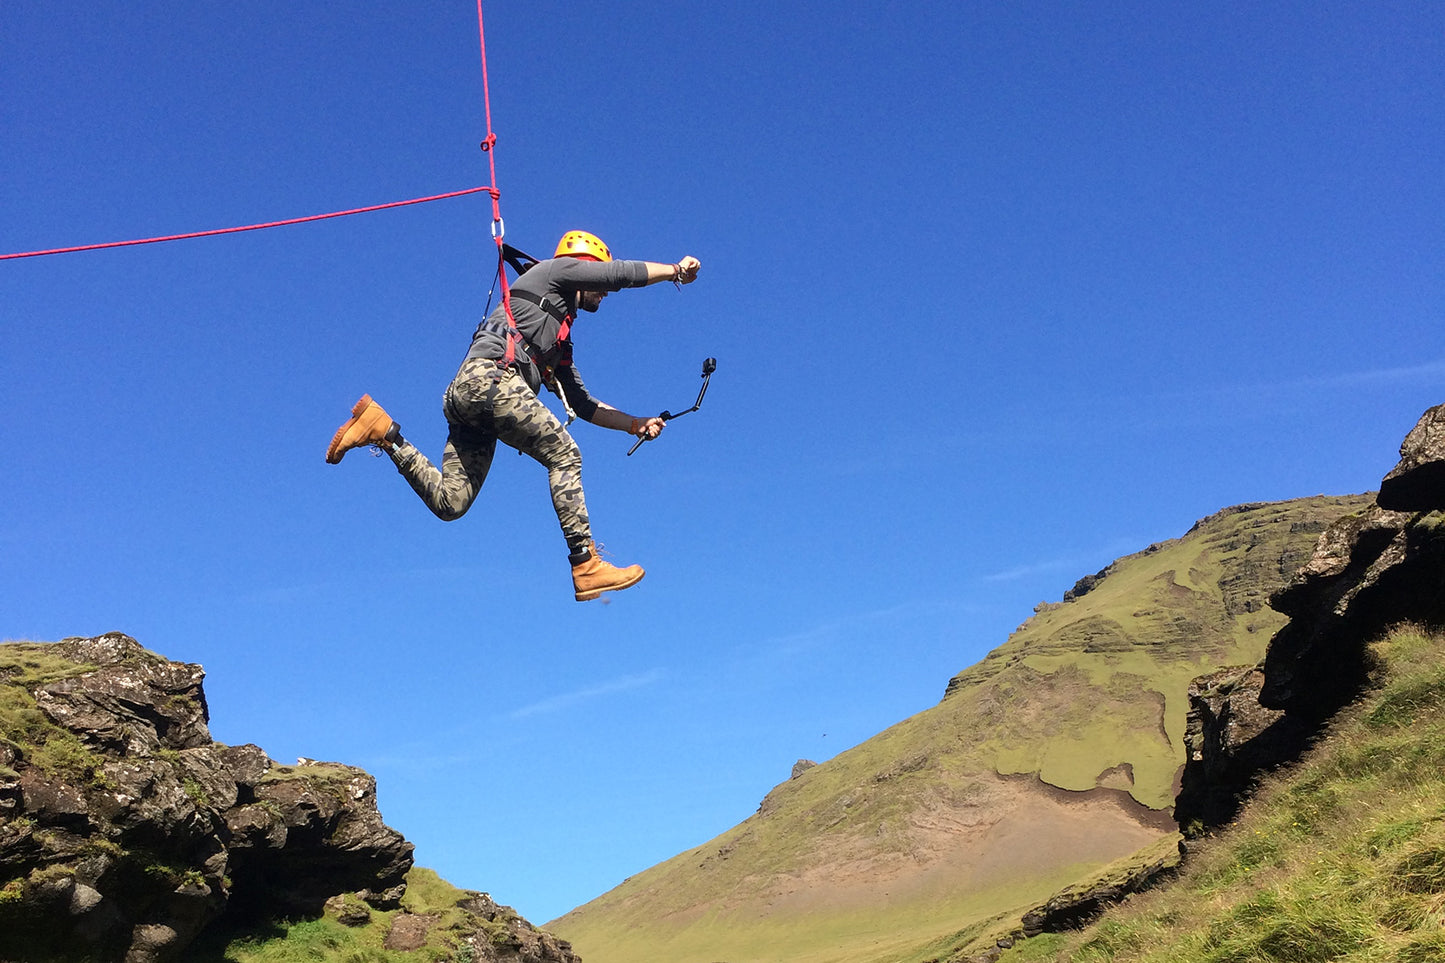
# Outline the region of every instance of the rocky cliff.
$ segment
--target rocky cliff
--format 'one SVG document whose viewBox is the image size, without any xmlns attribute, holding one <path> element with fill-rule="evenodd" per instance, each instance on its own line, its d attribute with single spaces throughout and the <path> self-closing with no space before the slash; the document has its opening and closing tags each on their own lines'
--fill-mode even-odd
<svg viewBox="0 0 1445 963">
<path fill-rule="evenodd" d="M 372 776 L 357 768 L 331 763 L 277 764 L 255 745 L 225 746 L 211 740 L 201 666 L 167 661 L 122 634 L 45 643 L 0 644 L 0 960 L 104 959 L 140 963 L 178 959 L 202 931 L 236 921 L 321 914 L 326 907 L 358 924 L 370 920 L 370 910 L 396 910 L 404 895 L 414 847 L 381 820 Z M 553 940 L 480 894 L 462 893 L 476 933 L 459 928 L 452 943 L 471 946 L 471 959 L 576 961 L 567 944 Z M 398 914 L 401 931 L 416 931 L 424 921 Z"/>
<path fill-rule="evenodd" d="M 1429 409 L 1402 443 L 1399 464 L 1386 476 L 1373 503 L 1356 506 L 1324 528 L 1308 557 L 1268 599 L 1269 606 L 1289 620 L 1272 635 L 1260 663 L 1224 668 L 1194 679 L 1189 686 L 1185 742 L 1187 755 L 1173 814 L 1186 835 L 1201 833 L 1234 819 L 1262 774 L 1297 759 L 1322 734 L 1329 720 L 1373 683 L 1369 644 L 1404 622 L 1434 627 L 1445 625 L 1445 407 Z M 1128 894 L 1153 885 L 1173 873 L 1173 860 L 1139 861 L 1114 877 L 1073 884 L 1022 917 L 1022 924 L 985 949 L 976 941 L 971 950 L 951 959 L 989 962 L 1020 938 L 1077 926 Z M 1113 566 L 1078 583 L 1066 601 L 1090 593 L 1112 573 Z"/>
<path fill-rule="evenodd" d="M 1270 605 L 1290 620 L 1272 639 L 1259 666 L 1225 670 L 1197 679 L 1191 687 L 1187 740 L 1188 756 L 1175 811 L 1181 826 L 1196 831 L 1231 819 L 1246 792 L 1262 772 L 1298 757 L 1328 718 L 1359 694 L 1368 683 L 1370 668 L 1366 644 L 1399 622 L 1445 625 L 1445 415 L 1444 404 L 1428 410 L 1402 443 L 1399 464 L 1384 479 L 1375 503 L 1339 519 L 1321 534 L 1310 560 L 1270 597 Z"/>
</svg>

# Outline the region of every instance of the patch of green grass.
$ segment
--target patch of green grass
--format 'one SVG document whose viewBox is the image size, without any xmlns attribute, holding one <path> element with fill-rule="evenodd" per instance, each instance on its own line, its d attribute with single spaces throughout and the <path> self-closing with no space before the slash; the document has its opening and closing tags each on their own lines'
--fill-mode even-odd
<svg viewBox="0 0 1445 963">
<path fill-rule="evenodd" d="M 37 706 L 32 690 L 40 685 L 93 670 L 93 666 L 72 663 L 58 656 L 50 645 L 30 643 L 7 643 L 0 646 L 0 739 L 17 752 L 26 764 L 70 784 L 106 788 L 107 782 L 102 772 L 103 758 L 85 747 L 77 736 L 51 722 Z"/>
<path fill-rule="evenodd" d="M 1445 849 L 1429 846 L 1412 851 L 1393 866 L 1390 872 L 1393 886 L 1407 894 L 1434 895 L 1445 893 Z"/>
<path fill-rule="evenodd" d="M 241 933 L 212 932 L 187 958 L 193 963 L 442 963 L 461 963 L 473 955 L 462 941 L 462 933 L 479 929 L 495 942 L 503 942 L 510 937 L 505 921 L 488 922 L 477 918 L 459 906 L 475 894 L 453 887 L 431 870 L 417 867 L 410 872 L 402 910 L 384 912 L 372 910 L 370 923 L 349 928 L 328 915 L 315 919 L 268 921 Z M 403 912 L 437 917 L 422 948 L 408 952 L 386 950 L 383 945 L 393 920 Z"/>
<path fill-rule="evenodd" d="M 1366 718 L 1367 724 L 1378 728 L 1410 726 L 1421 713 L 1437 708 L 1445 699 L 1445 679 L 1426 679 L 1414 680 L 1411 684 L 1399 687 L 1380 699 L 1378 703 Z"/>
<path fill-rule="evenodd" d="M 1419 837 L 1426 827 L 1426 822 L 1419 817 L 1411 815 L 1400 819 L 1384 821 L 1366 835 L 1365 842 L 1368 855 L 1377 856 Z"/>
<path fill-rule="evenodd" d="M 95 670 L 98 666 L 72 662 L 60 654 L 57 645 L 46 643 L 14 641 L 0 643 L 0 682 L 9 682 L 32 688 L 47 683 L 77 676 Z"/>
<path fill-rule="evenodd" d="M 102 789 L 111 788 L 111 783 L 103 772 L 104 758 L 84 746 L 78 738 L 68 731 L 55 727 L 45 735 L 44 740 L 27 752 L 26 757 L 31 764 L 40 771 L 57 777 L 72 784 Z"/>
<path fill-rule="evenodd" d="M 356 777 L 357 771 L 342 764 L 323 762 L 310 762 L 305 765 L 297 766 L 271 765 L 258 783 L 258 787 L 285 782 L 305 782 L 312 789 L 335 797 L 345 802 L 349 795 L 348 787 L 352 779 Z"/>
<path fill-rule="evenodd" d="M 198 808 L 204 809 L 210 805 L 209 796 L 201 785 L 194 777 L 187 776 L 181 779 L 182 788 L 185 793 Z"/>
<path fill-rule="evenodd" d="M 1445 963 L 1445 936 L 1437 935 L 1411 941 L 1400 948 L 1395 957 L 1393 963 Z"/>
<path fill-rule="evenodd" d="M 190 867 L 178 866 L 158 861 L 144 864 L 138 867 L 144 875 L 172 887 L 190 886 L 195 887 L 202 887 L 206 885 L 206 878 L 200 870 Z"/>
<path fill-rule="evenodd" d="M 370 939 L 365 927 L 360 931 L 351 929 L 330 918 L 324 918 L 278 923 L 279 935 L 243 938 L 227 947 L 221 959 L 238 963 L 351 963 L 382 963 L 393 958 Z"/>
<path fill-rule="evenodd" d="M 1026 941 L 1026 945 L 1021 945 L 1019 951 L 1012 956 L 1016 963 L 1036 963 L 1040 961 L 1052 960 L 1054 956 L 1064 945 L 1064 937 L 1056 934 L 1043 934 L 1036 938 Z"/>
</svg>

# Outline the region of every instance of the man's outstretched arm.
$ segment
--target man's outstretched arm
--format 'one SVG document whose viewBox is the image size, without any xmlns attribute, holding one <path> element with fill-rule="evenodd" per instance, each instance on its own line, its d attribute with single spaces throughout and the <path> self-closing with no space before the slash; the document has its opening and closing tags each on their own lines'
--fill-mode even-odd
<svg viewBox="0 0 1445 963">
<path fill-rule="evenodd" d="M 655 262 L 643 262 L 648 272 L 646 284 L 651 284 L 663 281 L 673 281 L 683 284 L 688 284 L 696 279 L 700 266 L 700 262 L 696 257 L 686 256 L 674 264 L 667 264 Z"/>
</svg>

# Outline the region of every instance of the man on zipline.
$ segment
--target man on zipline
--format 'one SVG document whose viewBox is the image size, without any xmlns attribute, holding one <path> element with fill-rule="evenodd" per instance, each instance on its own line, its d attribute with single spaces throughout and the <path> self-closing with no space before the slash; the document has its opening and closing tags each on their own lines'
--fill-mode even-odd
<svg viewBox="0 0 1445 963">
<path fill-rule="evenodd" d="M 585 601 L 634 585 L 645 575 L 640 565 L 617 568 L 598 557 L 584 500 L 579 448 L 562 423 L 537 397 L 542 383 L 558 392 L 569 410 L 588 422 L 649 439 L 657 438 L 665 424 L 661 417 L 634 417 L 592 398 L 572 362 L 571 327 L 580 311 L 595 312 L 608 292 L 670 280 L 684 285 L 695 280 L 701 263 L 691 255 L 671 264 L 640 261 L 614 261 L 607 246 L 593 234 L 573 230 L 562 237 L 552 259 L 538 262 L 520 275 L 509 291 L 514 329 L 508 319 L 506 298 L 477 328 L 464 361 L 444 395 L 443 411 L 450 428 L 440 470 L 401 435 L 397 423 L 368 395 L 363 395 L 327 447 L 326 460 L 334 465 L 352 448 L 375 445 L 388 453 L 402 475 L 432 511 L 446 522 L 461 517 L 475 500 L 487 476 L 498 439 L 547 467 L 553 504 L 569 549 L 576 600 Z"/>
</svg>

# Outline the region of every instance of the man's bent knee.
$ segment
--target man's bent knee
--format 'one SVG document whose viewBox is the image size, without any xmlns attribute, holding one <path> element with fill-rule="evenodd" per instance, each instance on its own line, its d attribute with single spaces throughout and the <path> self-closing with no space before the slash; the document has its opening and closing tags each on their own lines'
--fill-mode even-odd
<svg viewBox="0 0 1445 963">
<path fill-rule="evenodd" d="M 437 504 L 427 501 L 428 506 L 439 519 L 446 522 L 458 520 L 467 513 L 472 504 L 471 500 L 462 503 L 446 500 Z"/>
<path fill-rule="evenodd" d="M 582 456 L 580 448 L 569 436 L 538 447 L 535 457 L 548 469 L 570 472 L 580 471 L 582 464 Z"/>
</svg>

